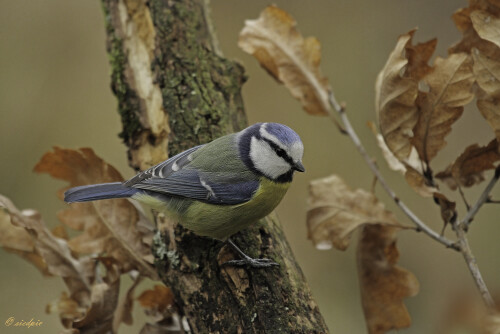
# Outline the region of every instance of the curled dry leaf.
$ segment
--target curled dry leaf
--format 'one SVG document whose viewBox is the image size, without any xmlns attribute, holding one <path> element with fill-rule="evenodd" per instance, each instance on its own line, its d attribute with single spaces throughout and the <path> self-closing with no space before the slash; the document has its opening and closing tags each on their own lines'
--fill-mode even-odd
<svg viewBox="0 0 500 334">
<path fill-rule="evenodd" d="M 152 290 L 146 290 L 137 298 L 140 304 L 144 309 L 146 314 L 153 317 L 154 322 L 145 324 L 141 331 L 141 334 L 172 333 L 184 333 L 180 326 L 182 326 L 177 315 L 172 313 L 172 309 L 174 298 L 172 291 L 168 288 L 162 285 L 155 285 Z M 185 329 L 189 332 L 189 328 Z"/>
<path fill-rule="evenodd" d="M 7 213 L 13 225 L 24 228 L 32 239 L 34 247 L 33 252 L 41 257 L 44 263 L 43 269 L 53 276 L 59 276 L 63 279 L 69 290 L 69 294 L 63 293 L 60 299 L 49 304 L 46 309 L 49 312 L 58 312 L 63 324 L 67 329 L 78 328 L 81 332 L 92 333 L 108 332 L 111 327 L 113 316 L 119 289 L 119 273 L 116 265 L 106 265 L 106 276 L 102 278 L 96 275 L 97 268 L 95 259 L 87 257 L 75 257 L 69 247 L 66 240 L 56 237 L 48 230 L 39 213 L 33 210 L 27 210 L 19 211 L 6 197 L 0 197 L 0 217 L 2 221 L 2 229 L 4 226 L 3 221 Z M 26 241 L 24 245 L 30 245 Z"/>
<path fill-rule="evenodd" d="M 66 225 L 83 233 L 69 241 L 72 250 L 81 254 L 94 254 L 104 253 L 116 259 L 120 265 L 122 273 L 135 269 L 154 280 L 158 279 L 157 273 L 146 260 L 150 258 L 151 251 L 150 246 L 143 242 L 148 236 L 144 234 L 153 232 L 138 228 L 139 215 L 135 207 L 127 199 L 115 199 L 113 200 L 99 201 L 88 203 L 75 203 L 58 215 L 59 219 Z M 86 184 L 122 181 L 123 179 L 116 169 L 102 160 L 90 148 L 83 148 L 78 150 L 64 149 L 55 147 L 53 152 L 46 153 L 35 167 L 35 172 L 45 172 L 56 178 L 68 181 L 71 187 Z"/>
<path fill-rule="evenodd" d="M 440 193 L 434 193 L 434 199 L 435 203 L 439 205 L 440 209 L 441 217 L 443 221 L 444 224 L 443 229 L 443 233 L 448 223 L 454 223 L 457 217 L 456 207 L 456 203 L 452 201 L 449 200 L 444 194 Z"/>
<path fill-rule="evenodd" d="M 480 146 L 477 144 L 470 145 L 465 150 L 456 160 L 443 171 L 436 174 L 436 177 L 444 182 L 453 190 L 457 189 L 458 185 L 465 187 L 470 187 L 483 181 L 484 181 L 483 171 L 494 169 L 496 168 L 496 163 L 500 161 L 500 155 L 498 145 L 498 141 L 495 139 L 485 146 Z"/>
<path fill-rule="evenodd" d="M 327 79 L 321 76 L 319 67 L 321 58 L 320 45 L 319 41 L 313 37 L 303 38 L 295 28 L 296 22 L 287 12 L 275 6 L 270 6 L 263 10 L 257 20 L 247 20 L 243 29 L 240 33 L 238 45 L 244 51 L 253 55 L 266 70 L 277 80 L 281 82 L 290 90 L 291 94 L 301 102 L 304 109 L 309 113 L 315 115 L 328 115 L 330 111 L 328 97 L 329 85 Z"/>
<path fill-rule="evenodd" d="M 22 227 L 31 236 L 34 248 L 31 252 L 40 256 L 44 263 L 37 261 L 37 266 L 43 273 L 47 272 L 51 275 L 62 277 L 70 290 L 72 298 L 78 299 L 81 303 L 85 303 L 89 299 L 90 283 L 93 278 L 93 262 L 89 259 L 78 259 L 73 256 L 65 240 L 55 237 L 46 226 L 40 214 L 34 210 L 27 210 L 19 211 L 10 200 L 2 196 L 0 199 L 0 212 L 2 212 L 3 220 L 8 215 L 12 224 L 18 227 Z"/>
<path fill-rule="evenodd" d="M 308 238 L 312 240 L 315 245 L 318 249 L 329 249 L 333 246 L 338 249 L 345 250 L 348 246 L 350 241 L 351 235 L 357 228 L 367 224 L 383 224 L 402 227 L 393 214 L 385 209 L 383 204 L 372 194 L 362 189 L 351 190 L 343 180 L 335 174 L 326 178 L 315 180 L 310 183 L 309 190 L 308 209 L 307 216 Z"/>
<path fill-rule="evenodd" d="M 384 67 L 377 77 L 375 87 L 376 111 L 381 133 L 390 151 L 401 161 L 407 159 L 412 149 L 411 138 L 413 134 L 413 129 L 418 119 L 418 112 L 416 104 L 416 100 L 418 93 L 418 81 L 431 70 L 427 63 L 436 46 L 436 39 L 413 46 L 411 43 L 415 30 L 400 36 L 395 48 L 391 53 Z"/>
<path fill-rule="evenodd" d="M 85 315 L 83 318 L 75 319 L 73 323 L 73 328 L 79 329 L 81 333 L 111 333 L 113 326 L 113 318 L 115 310 L 117 306 L 120 284 L 120 278 L 118 268 L 107 267 L 107 275 L 104 277 L 102 282 L 97 282 L 92 285 L 90 305 L 87 310 Z"/>
<path fill-rule="evenodd" d="M 156 317 L 162 317 L 168 310 L 173 305 L 174 297 L 172 291 L 167 287 L 163 285 L 155 285 L 152 290 L 147 290 L 143 291 L 139 297 L 137 298 L 140 304 L 146 311 L 150 315 Z"/>
<path fill-rule="evenodd" d="M 452 124 L 460 117 L 463 111 L 463 106 L 473 99 L 472 86 L 475 80 L 472 70 L 472 59 L 466 54 L 460 53 L 451 55 L 445 59 L 438 57 L 434 63 L 434 71 L 429 74 L 423 80 L 429 88 L 429 92 L 420 92 L 417 101 L 419 108 L 419 118 L 414 130 L 414 136 L 411 143 L 415 146 L 420 157 L 425 163 L 429 163 L 446 144 L 445 137 L 450 133 Z"/>
<path fill-rule="evenodd" d="M 399 228 L 378 224 L 366 225 L 363 229 L 357 251 L 358 273 L 360 282 L 362 303 L 369 334 L 381 334 L 391 330 L 409 327 L 411 322 L 410 316 L 403 302 L 404 298 L 414 296 L 418 293 L 419 287 L 418 281 L 412 273 L 396 265 L 399 258 L 399 253 L 396 247 L 396 233 Z"/>
<path fill-rule="evenodd" d="M 486 11 L 482 10 L 475 10 L 470 13 L 470 18 L 475 31 L 476 31 L 481 38 L 495 44 L 496 46 L 500 47 L 500 18 L 496 17 L 490 13 Z"/>
<path fill-rule="evenodd" d="M 500 61 L 496 58 L 491 58 L 485 55 L 478 49 L 474 48 L 472 51 L 472 55 L 474 62 L 473 68 L 479 88 L 477 95 L 477 107 L 483 116 L 487 121 L 495 133 L 497 140 L 500 140 Z"/>
<path fill-rule="evenodd" d="M 374 124 L 370 122 L 368 124 L 376 138 L 379 147 L 390 169 L 399 172 L 404 175 L 406 180 L 410 187 L 423 197 L 432 197 L 433 194 L 439 190 L 435 187 L 428 184 L 428 180 L 422 175 L 422 168 L 423 164 L 418 156 L 418 154 L 413 147 L 409 156 L 402 162 L 397 158 L 387 146 L 386 143 L 381 134 L 378 133 Z"/>
<path fill-rule="evenodd" d="M 35 242 L 31 235 L 22 227 L 13 225 L 11 222 L 11 215 L 8 208 L 15 208 L 10 200 L 0 195 L 0 245 L 7 251 L 18 255 L 34 265 L 45 276 L 51 275 L 48 270 L 46 262 L 36 249 L 35 246 Z M 16 210 L 21 216 L 22 213 Z"/>
<path fill-rule="evenodd" d="M 469 7 L 460 9 L 455 12 L 452 17 L 458 29 L 463 35 L 461 40 L 448 49 L 449 53 L 459 53 L 463 52 L 470 53 L 472 48 L 477 48 L 484 52 L 490 57 L 495 58 L 495 54 L 499 55 L 498 50 L 494 50 L 492 47 L 496 47 L 494 43 L 498 41 L 497 34 L 499 33 L 494 31 L 498 23 L 498 18 L 500 15 L 500 6 L 492 4 L 495 1 L 482 0 L 469 2 Z"/>
</svg>

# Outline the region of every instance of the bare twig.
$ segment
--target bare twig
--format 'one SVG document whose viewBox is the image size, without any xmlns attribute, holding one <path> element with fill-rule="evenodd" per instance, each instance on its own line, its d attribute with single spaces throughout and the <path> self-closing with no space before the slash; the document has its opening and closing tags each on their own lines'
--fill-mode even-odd
<svg viewBox="0 0 500 334">
<path fill-rule="evenodd" d="M 422 221 L 401 201 L 385 180 L 371 158 L 366 151 L 359 138 L 353 128 L 345 112 L 345 108 L 336 101 L 333 92 L 329 91 L 329 100 L 330 104 L 339 115 L 346 133 L 351 139 L 361 155 L 377 179 L 388 194 L 412 222 L 417 226 L 417 230 L 423 231 L 426 234 L 435 240 L 443 244 L 447 247 L 452 249 L 459 250 L 456 244 L 452 241 L 439 234 L 428 226 Z M 334 119 L 334 115 L 331 112 L 330 116 Z"/>
<path fill-rule="evenodd" d="M 470 210 L 470 206 L 466 198 L 464 193 L 463 192 L 462 188 L 459 183 L 458 181 L 457 183 L 457 188 L 459 191 L 459 193 L 464 203 L 464 206 L 465 204 L 467 210 Z"/>
<path fill-rule="evenodd" d="M 467 213 L 463 219 L 461 223 L 466 231 L 472 222 L 474 217 L 484 203 L 488 202 L 490 194 L 494 186 L 500 177 L 500 165 L 495 170 L 494 176 L 490 181 L 477 201 Z"/>
<path fill-rule="evenodd" d="M 460 252 L 461 252 L 465 260 L 476 285 L 479 290 L 484 301 L 487 307 L 491 310 L 495 309 L 495 303 L 483 279 L 480 271 L 478 267 L 476 259 L 472 253 L 466 235 L 466 226 L 460 223 L 454 225 L 454 228 L 459 241 Z"/>
</svg>

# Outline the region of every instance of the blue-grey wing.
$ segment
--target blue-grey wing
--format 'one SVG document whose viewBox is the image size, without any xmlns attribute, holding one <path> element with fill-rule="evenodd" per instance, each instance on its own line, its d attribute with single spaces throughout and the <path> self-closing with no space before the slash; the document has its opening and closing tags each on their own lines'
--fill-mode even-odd
<svg viewBox="0 0 500 334">
<path fill-rule="evenodd" d="M 186 168 L 171 174 L 168 178 L 151 178 L 143 180 L 139 183 L 133 185 L 132 187 L 164 194 L 188 198 L 212 204 L 227 205 L 233 205 L 242 203 L 250 200 L 259 187 L 259 183 L 258 179 L 250 180 L 241 180 L 229 183 L 212 182 L 209 177 L 192 169 Z"/>
<path fill-rule="evenodd" d="M 190 165 L 193 160 L 193 153 L 204 145 L 201 145 L 185 151 L 137 175 L 123 184 L 133 188 L 141 189 L 168 195 L 188 198 L 212 204 L 227 205 L 233 205 L 243 203 L 250 200 L 259 187 L 259 181 L 257 176 L 253 174 L 249 177 L 248 173 L 244 173 L 239 170 L 232 172 L 225 173 L 219 170 L 215 172 L 204 170 L 199 170 Z"/>
<path fill-rule="evenodd" d="M 124 185 L 129 187 L 133 187 L 138 184 L 145 180 L 153 178 L 164 178 L 169 176 L 175 172 L 181 169 L 187 165 L 192 161 L 192 153 L 205 145 L 200 145 L 182 152 L 152 167 L 138 174 L 132 178 L 128 180 L 123 183 Z"/>
</svg>

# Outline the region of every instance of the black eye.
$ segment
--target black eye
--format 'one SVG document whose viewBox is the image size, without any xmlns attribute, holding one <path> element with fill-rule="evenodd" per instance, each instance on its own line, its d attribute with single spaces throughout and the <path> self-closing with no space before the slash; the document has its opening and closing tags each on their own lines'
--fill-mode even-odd
<svg viewBox="0 0 500 334">
<path fill-rule="evenodd" d="M 287 156 L 286 152 L 283 149 L 279 148 L 275 150 L 278 156 L 283 157 Z"/>
</svg>

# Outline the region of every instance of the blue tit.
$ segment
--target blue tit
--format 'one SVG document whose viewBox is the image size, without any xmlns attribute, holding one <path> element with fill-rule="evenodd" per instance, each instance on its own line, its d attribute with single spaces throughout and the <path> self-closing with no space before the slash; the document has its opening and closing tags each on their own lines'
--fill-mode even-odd
<svg viewBox="0 0 500 334">
<path fill-rule="evenodd" d="M 268 267 L 277 264 L 267 259 L 253 259 L 242 252 L 229 238 L 232 235 L 271 213 L 281 201 L 290 185 L 295 171 L 305 172 L 302 160 L 304 147 L 298 134 L 287 126 L 277 123 L 257 123 L 241 131 L 221 137 L 209 143 L 191 148 L 158 164 L 122 183 L 120 182 L 80 186 L 66 190 L 64 200 L 69 203 L 90 201 L 115 198 L 131 198 L 155 210 L 163 213 L 198 235 L 226 241 L 238 252 L 242 259 L 226 262 L 233 265 L 248 265 L 254 267 Z"/>
</svg>

